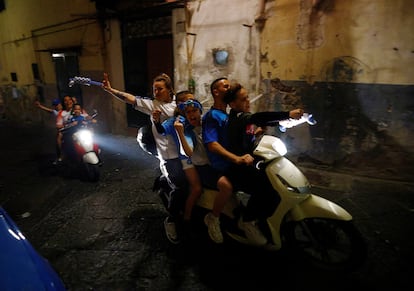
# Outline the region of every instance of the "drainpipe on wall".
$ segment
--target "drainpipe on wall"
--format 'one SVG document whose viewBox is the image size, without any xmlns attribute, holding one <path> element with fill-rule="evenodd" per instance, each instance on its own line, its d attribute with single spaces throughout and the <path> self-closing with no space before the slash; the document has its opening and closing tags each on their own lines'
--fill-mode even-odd
<svg viewBox="0 0 414 291">
<path fill-rule="evenodd" d="M 259 0 L 259 7 L 257 16 L 255 18 L 256 27 L 257 27 L 260 32 L 262 30 L 264 26 L 266 21 L 265 8 L 265 4 L 266 0 Z"/>
<path fill-rule="evenodd" d="M 196 34 L 194 33 L 189 32 L 189 30 L 191 23 L 191 17 L 190 13 L 191 13 L 188 8 L 187 2 L 186 0 L 184 1 L 185 17 L 185 21 L 186 43 L 187 62 L 188 70 L 188 90 L 192 93 L 194 94 L 196 87 L 195 81 L 193 78 L 193 52 L 195 45 L 196 38 Z"/>
</svg>

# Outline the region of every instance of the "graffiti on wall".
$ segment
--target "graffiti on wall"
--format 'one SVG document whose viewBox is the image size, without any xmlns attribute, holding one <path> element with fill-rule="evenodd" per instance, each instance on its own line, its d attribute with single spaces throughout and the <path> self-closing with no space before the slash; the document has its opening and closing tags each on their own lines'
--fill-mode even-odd
<svg viewBox="0 0 414 291">
<path fill-rule="evenodd" d="M 371 71 L 369 67 L 360 60 L 354 57 L 350 56 L 341 56 L 332 59 L 322 66 L 321 71 L 321 79 L 327 82 L 353 82 L 357 81 L 359 77 L 368 75 Z"/>
</svg>

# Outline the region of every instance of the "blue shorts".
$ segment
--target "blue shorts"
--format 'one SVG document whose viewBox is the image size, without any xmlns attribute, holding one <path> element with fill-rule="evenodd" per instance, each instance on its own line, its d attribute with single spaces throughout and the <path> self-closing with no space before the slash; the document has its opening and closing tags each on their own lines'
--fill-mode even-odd
<svg viewBox="0 0 414 291">
<path fill-rule="evenodd" d="M 203 187 L 204 187 L 217 190 L 217 183 L 219 179 L 224 175 L 218 171 L 207 164 L 208 165 L 195 165 L 196 168 L 200 177 Z"/>
</svg>

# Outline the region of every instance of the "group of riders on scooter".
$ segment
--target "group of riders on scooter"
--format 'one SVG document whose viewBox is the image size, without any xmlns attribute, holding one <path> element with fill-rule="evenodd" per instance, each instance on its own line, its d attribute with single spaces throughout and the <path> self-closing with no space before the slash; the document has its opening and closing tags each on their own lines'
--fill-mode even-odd
<svg viewBox="0 0 414 291">
<path fill-rule="evenodd" d="M 202 104 L 188 90 L 175 94 L 169 75 L 161 74 L 155 77 L 152 85 L 153 97 L 138 96 L 112 88 L 105 72 L 103 82 L 98 82 L 86 77 L 70 78 L 69 87 L 75 84 L 99 86 L 116 98 L 150 117 L 151 127 L 143 126 L 138 131 L 137 140 L 143 150 L 157 157 L 161 174 L 155 179 L 154 188 L 159 193 L 168 213 L 164 223 L 166 235 L 170 242 L 179 244 L 184 226 L 190 221 L 193 208 L 196 204 L 209 212 L 203 217 L 210 237 L 216 243 L 222 243 L 224 232 L 231 238 L 243 244 L 259 246 L 272 251 L 279 250 L 285 245 L 301 254 L 315 266 L 325 269 L 350 270 L 361 264 L 366 256 L 366 243 L 355 225 L 351 214 L 336 203 L 312 193 L 311 185 L 300 169 L 285 156 L 287 150 L 281 138 L 266 134 L 266 126 L 278 126 L 281 132 L 302 123 L 315 124 L 312 114 L 304 113 L 302 109 L 296 109 L 286 112 L 268 112 L 250 113 L 248 91 L 239 83 L 230 84 L 227 78 L 218 78 L 212 82 L 210 88 L 214 103 L 208 111 L 203 112 Z M 83 167 L 95 182 L 99 176 L 95 166 L 100 164 L 97 148 L 90 148 L 82 155 Z M 64 100 L 67 109 L 73 101 L 68 95 Z"/>
<path fill-rule="evenodd" d="M 141 130 L 138 135 L 138 141 L 143 148 L 150 147 L 147 140 L 154 140 L 162 176 L 167 182 L 168 187 L 161 187 L 160 194 L 169 214 L 164 223 L 167 236 L 172 243 L 180 242 L 180 231 L 186 227 L 177 227 L 179 222 L 188 222 L 193 207 L 202 192 L 202 187 L 214 188 L 218 190 L 212 212 L 207 214 L 204 220 L 211 238 L 215 243 L 223 243 L 223 238 L 220 227 L 220 214 L 229 198 L 235 191 L 242 191 L 249 194 L 250 198 L 238 224 L 246 237 L 256 245 L 265 245 L 268 241 L 257 226 L 257 221 L 271 215 L 280 199 L 263 171 L 259 171 L 253 167 L 253 154 L 254 142 L 264 131 L 264 127 L 277 125 L 280 120 L 301 118 L 304 110 L 300 109 L 284 112 L 262 112 L 253 114 L 249 112 L 249 101 L 247 90 L 238 83 L 231 84 L 227 78 L 216 79 L 210 86 L 214 101 L 212 108 L 201 117 L 202 107 L 189 91 L 173 94 L 170 78 L 164 74 L 155 78 L 153 84 L 154 99 L 148 99 L 111 88 L 106 74 L 102 83 L 103 88 L 117 98 L 134 106 L 135 109 L 150 114 L 152 122 L 152 131 L 147 131 L 149 137 Z M 196 173 L 195 182 L 191 181 L 193 177 L 189 168 L 201 169 L 194 161 L 198 158 L 197 154 L 185 154 L 185 140 L 192 142 L 192 151 L 197 152 L 196 147 L 201 147 L 207 157 L 209 170 Z M 187 107 L 198 110 L 199 125 L 192 123 L 190 114 L 186 114 Z M 183 127 L 183 138 L 180 139 L 178 128 Z M 183 93 L 188 96 L 183 101 L 178 98 Z M 231 108 L 230 114 L 227 113 L 227 105 Z M 228 180 L 224 183 L 220 184 L 224 178 Z M 173 129 L 168 134 L 168 127 Z M 162 127 L 167 128 L 167 132 Z"/>
<path fill-rule="evenodd" d="M 280 132 L 305 122 L 311 125 L 316 123 L 311 114 L 304 113 L 302 109 L 296 109 L 286 112 L 266 112 L 250 113 L 248 92 L 241 84 L 229 82 L 227 78 L 218 78 L 211 83 L 210 89 L 214 102 L 209 111 L 203 112 L 202 104 L 188 91 L 174 93 L 172 81 L 168 75 L 160 74 L 153 79 L 151 98 L 138 96 L 112 88 L 106 73 L 102 82 L 97 82 L 85 77 L 72 77 L 69 84 L 97 85 L 122 102 L 132 105 L 134 109 L 148 115 L 151 120 L 151 129 L 142 126 L 138 131 L 137 141 L 144 150 L 153 154 L 159 159 L 160 176 L 155 179 L 154 188 L 160 195 L 168 213 L 164 226 L 167 237 L 172 243 L 179 243 L 186 225 L 190 222 L 193 208 L 196 205 L 209 212 L 203 217 L 210 237 L 216 244 L 224 241 L 222 231 L 240 243 L 262 247 L 267 250 L 279 250 L 285 245 L 301 254 L 314 265 L 327 269 L 345 270 L 354 268 L 362 263 L 366 254 L 366 244 L 361 234 L 353 223 L 352 215 L 339 205 L 313 193 L 310 183 L 300 169 L 285 156 L 287 150 L 282 140 L 265 132 L 267 126 L 279 126 Z"/>
<path fill-rule="evenodd" d="M 96 119 L 85 111 L 80 104 L 76 102 L 76 98 L 68 96 L 65 96 L 63 100 L 66 109 L 58 112 L 56 120 L 56 126 L 58 130 L 58 140 L 57 144 L 60 144 L 61 151 L 58 160 L 62 161 L 64 157 L 69 159 L 73 153 L 75 149 L 74 147 L 73 134 L 78 129 L 91 123 L 96 123 Z"/>
</svg>

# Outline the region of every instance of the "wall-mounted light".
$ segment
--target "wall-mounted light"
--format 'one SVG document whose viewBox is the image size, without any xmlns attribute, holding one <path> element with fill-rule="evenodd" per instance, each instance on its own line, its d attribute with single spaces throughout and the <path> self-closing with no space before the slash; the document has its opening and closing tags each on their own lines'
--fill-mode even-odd
<svg viewBox="0 0 414 291">
<path fill-rule="evenodd" d="M 52 53 L 52 57 L 54 58 L 65 57 L 65 54 L 63 53 Z"/>
<path fill-rule="evenodd" d="M 213 52 L 214 63 L 217 65 L 227 65 L 229 56 L 229 52 L 227 50 L 223 49 L 215 49 Z"/>
</svg>

